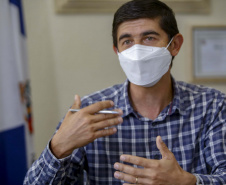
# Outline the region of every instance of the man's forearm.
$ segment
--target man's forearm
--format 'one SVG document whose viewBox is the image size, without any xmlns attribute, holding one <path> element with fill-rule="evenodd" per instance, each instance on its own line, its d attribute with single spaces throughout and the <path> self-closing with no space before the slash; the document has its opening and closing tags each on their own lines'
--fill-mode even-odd
<svg viewBox="0 0 226 185">
<path fill-rule="evenodd" d="M 71 165 L 71 155 L 66 158 L 60 160 L 58 159 L 52 154 L 48 144 L 47 146 L 37 161 L 34 162 L 32 166 L 27 173 L 24 180 L 24 185 L 37 184 L 65 184 L 67 177 L 74 180 L 76 182 L 78 178 L 82 175 L 83 171 L 82 167 L 78 165 L 76 165 L 76 161 L 72 161 L 74 165 Z M 77 175 L 72 177 L 68 177 L 71 176 L 66 172 L 71 170 L 74 171 Z"/>
<path fill-rule="evenodd" d="M 200 185 L 208 185 L 212 184 L 217 185 L 222 185 L 226 184 L 226 171 L 224 172 L 222 171 L 221 173 L 209 175 L 197 174 L 193 174 L 198 178 L 198 182 L 195 184 Z"/>
</svg>

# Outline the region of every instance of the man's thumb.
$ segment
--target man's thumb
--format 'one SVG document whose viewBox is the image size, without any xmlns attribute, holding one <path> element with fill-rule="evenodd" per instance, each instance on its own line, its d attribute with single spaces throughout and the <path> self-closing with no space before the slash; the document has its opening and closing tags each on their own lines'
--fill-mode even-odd
<svg viewBox="0 0 226 185">
<path fill-rule="evenodd" d="M 74 109 L 80 109 L 81 104 L 81 100 L 79 95 L 76 94 L 74 98 L 74 103 L 72 107 Z"/>
<path fill-rule="evenodd" d="M 171 152 L 162 140 L 161 137 L 162 136 L 157 136 L 156 141 L 157 148 L 158 148 L 161 154 L 163 159 L 168 159 L 168 160 L 172 159 L 173 155 Z"/>
</svg>

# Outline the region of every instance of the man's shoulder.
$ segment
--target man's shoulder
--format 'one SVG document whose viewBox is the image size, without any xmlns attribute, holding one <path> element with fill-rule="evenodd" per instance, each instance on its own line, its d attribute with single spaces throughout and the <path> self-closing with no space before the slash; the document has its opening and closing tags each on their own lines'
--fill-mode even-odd
<svg viewBox="0 0 226 185">
<path fill-rule="evenodd" d="M 123 93 L 125 86 L 125 84 L 116 84 L 114 85 L 109 87 L 95 92 L 91 94 L 87 95 L 82 98 L 82 106 L 84 107 L 99 101 L 111 100 L 115 102 L 117 98 L 118 100 Z"/>
<path fill-rule="evenodd" d="M 180 81 L 177 81 L 176 84 L 179 91 L 183 98 L 184 97 L 191 97 L 191 96 L 195 98 L 195 97 L 197 98 L 204 97 L 204 96 L 208 98 L 213 98 L 222 99 L 222 101 L 226 97 L 224 93 L 214 88 L 209 87 L 202 85 L 193 84 Z"/>
</svg>

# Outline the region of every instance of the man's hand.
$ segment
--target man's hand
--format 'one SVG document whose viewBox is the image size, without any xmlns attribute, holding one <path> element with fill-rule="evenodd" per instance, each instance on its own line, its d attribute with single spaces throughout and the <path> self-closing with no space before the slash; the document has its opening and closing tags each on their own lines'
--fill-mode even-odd
<svg viewBox="0 0 226 185">
<path fill-rule="evenodd" d="M 113 167 L 117 170 L 114 174 L 115 178 L 123 180 L 132 184 L 147 185 L 196 185 L 196 177 L 193 175 L 185 171 L 180 167 L 173 154 L 162 141 L 161 137 L 159 135 L 156 139 L 157 146 L 160 151 L 162 156 L 162 160 L 157 160 L 147 159 L 139 157 L 128 155 L 123 155 L 119 158 L 124 162 L 127 162 L 139 166 L 139 168 L 137 168 L 127 165 L 120 163 L 115 163 Z M 127 182 L 123 185 L 129 185 Z"/>
<path fill-rule="evenodd" d="M 59 129 L 54 136 L 51 141 L 50 146 L 52 153 L 58 158 L 63 158 L 71 154 L 73 150 L 77 148 L 82 147 L 92 142 L 96 139 L 102 137 L 108 136 L 114 134 L 117 130 L 114 126 L 119 124 L 123 121 L 121 117 L 123 111 L 117 110 L 120 114 L 96 114 L 98 111 L 109 108 L 114 106 L 114 103 L 111 101 L 101 101 L 103 102 L 98 102 L 82 109 L 78 112 L 74 113 L 70 112 L 67 113 Z M 79 109 L 81 105 L 81 101 L 79 96 L 75 94 L 75 101 L 71 109 Z M 106 128 L 110 126 L 112 128 Z"/>
</svg>

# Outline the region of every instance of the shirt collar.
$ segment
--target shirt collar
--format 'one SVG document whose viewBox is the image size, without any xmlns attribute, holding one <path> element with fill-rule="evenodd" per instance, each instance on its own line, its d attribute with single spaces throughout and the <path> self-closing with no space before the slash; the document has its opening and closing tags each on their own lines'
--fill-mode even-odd
<svg viewBox="0 0 226 185">
<path fill-rule="evenodd" d="M 180 96 L 183 96 L 183 93 L 182 93 L 178 83 L 173 77 L 171 77 L 173 85 L 174 94 L 172 104 L 172 110 L 170 114 L 172 114 L 176 111 L 180 111 L 178 112 L 183 115 L 185 114 L 183 103 L 181 100 L 184 98 Z"/>
<path fill-rule="evenodd" d="M 116 106 L 118 107 L 116 108 L 120 108 L 123 112 L 122 118 L 123 117 L 124 117 L 128 115 L 133 112 L 133 108 L 129 99 L 129 95 L 128 91 L 129 87 L 129 82 L 130 81 L 126 80 L 123 85 L 121 91 L 122 94 L 119 97 L 119 101 L 118 101 Z"/>
<path fill-rule="evenodd" d="M 117 103 L 116 107 L 121 109 L 123 112 L 122 118 L 123 117 L 124 117 L 130 114 L 130 113 L 134 113 L 134 110 L 131 104 L 129 97 L 128 88 L 129 90 L 129 83 L 128 78 L 124 83 L 122 87 L 121 92 L 122 93 L 119 97 L 119 101 Z M 184 110 L 183 103 L 181 103 L 181 101 L 183 98 L 181 97 L 183 93 L 181 93 L 181 88 L 180 90 L 179 85 L 176 80 L 172 77 L 171 77 L 172 79 L 174 94 L 172 103 L 169 114 L 170 115 L 176 112 L 177 111 L 179 111 L 180 114 L 185 114 L 185 111 L 182 110 Z"/>
</svg>

